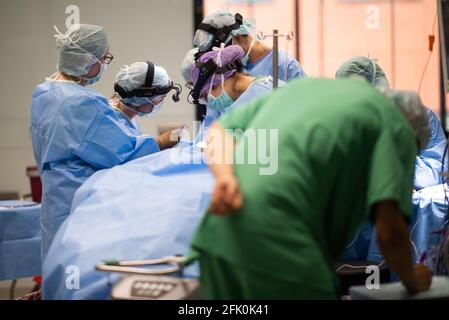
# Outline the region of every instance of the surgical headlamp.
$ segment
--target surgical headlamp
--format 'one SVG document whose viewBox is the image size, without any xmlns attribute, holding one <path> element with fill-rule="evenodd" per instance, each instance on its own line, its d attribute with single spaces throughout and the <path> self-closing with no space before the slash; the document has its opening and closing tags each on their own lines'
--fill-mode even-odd
<svg viewBox="0 0 449 320">
<path fill-rule="evenodd" d="M 220 47 L 221 43 L 225 43 L 226 40 L 229 36 L 233 30 L 238 30 L 243 23 L 243 18 L 241 14 L 237 13 L 234 15 L 235 23 L 231 25 L 220 28 L 216 28 L 209 24 L 203 23 L 199 25 L 198 29 L 209 33 L 213 35 L 213 39 L 211 43 L 207 49 L 203 51 L 198 51 L 195 55 L 195 61 L 197 61 L 201 55 L 212 50 L 213 47 Z"/>
<path fill-rule="evenodd" d="M 165 86 L 153 86 L 154 74 L 154 65 L 151 61 L 147 61 L 148 67 L 144 85 L 142 87 L 135 89 L 131 91 L 127 91 L 120 86 L 117 82 L 114 86 L 115 92 L 122 98 L 145 97 L 150 98 L 161 95 L 166 95 L 172 90 L 176 91 L 172 96 L 173 101 L 177 102 L 181 99 L 179 97 L 182 91 L 181 85 L 177 84 L 171 83 Z"/>
<path fill-rule="evenodd" d="M 202 88 L 208 80 L 213 74 L 220 75 L 233 70 L 242 71 L 244 68 L 243 62 L 239 59 L 220 67 L 217 65 L 213 59 L 209 59 L 208 61 L 201 65 L 197 65 L 200 71 L 198 79 L 193 89 L 189 94 L 193 99 L 193 104 L 199 104 L 200 93 Z"/>
</svg>

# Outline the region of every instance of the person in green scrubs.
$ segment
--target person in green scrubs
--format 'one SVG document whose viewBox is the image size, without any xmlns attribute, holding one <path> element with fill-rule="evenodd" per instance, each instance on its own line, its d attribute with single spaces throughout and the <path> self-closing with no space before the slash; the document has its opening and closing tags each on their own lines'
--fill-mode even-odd
<svg viewBox="0 0 449 320">
<path fill-rule="evenodd" d="M 307 79 L 294 81 L 274 93 L 257 99 L 219 119 L 209 130 L 207 155 L 216 183 L 209 210 L 199 225 L 192 241 L 192 252 L 199 260 L 203 293 L 206 298 L 221 299 L 333 299 L 338 297 L 338 283 L 334 268 L 335 263 L 354 234 L 366 220 L 372 219 L 377 228 L 379 244 L 386 261 L 411 292 L 419 292 L 430 287 L 431 273 L 424 265 L 413 265 L 406 221 L 411 217 L 414 162 L 419 147 L 426 145 L 429 134 L 426 115 L 417 95 L 404 92 L 382 94 L 364 81 L 349 79 L 341 80 Z M 246 139 L 252 130 L 277 131 L 277 171 L 261 174 L 266 163 L 246 161 L 232 161 L 248 153 L 253 146 Z M 275 143 L 273 139 L 258 137 L 259 149 L 262 140 L 266 150 L 271 150 L 267 144 Z M 228 139 L 235 128 L 245 133 L 236 139 Z"/>
</svg>

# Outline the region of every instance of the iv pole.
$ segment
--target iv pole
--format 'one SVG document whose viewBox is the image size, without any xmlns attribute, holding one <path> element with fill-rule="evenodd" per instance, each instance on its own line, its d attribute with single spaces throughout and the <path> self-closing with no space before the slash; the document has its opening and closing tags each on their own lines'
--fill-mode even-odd
<svg viewBox="0 0 449 320">
<path fill-rule="evenodd" d="M 269 37 L 273 38 L 273 89 L 274 89 L 278 88 L 279 72 L 279 37 L 285 37 L 286 40 L 289 41 L 293 39 L 293 32 L 289 32 L 288 34 L 279 34 L 279 31 L 276 29 L 274 29 L 272 34 L 265 35 L 261 31 L 258 36 L 260 40 L 264 40 Z"/>
</svg>

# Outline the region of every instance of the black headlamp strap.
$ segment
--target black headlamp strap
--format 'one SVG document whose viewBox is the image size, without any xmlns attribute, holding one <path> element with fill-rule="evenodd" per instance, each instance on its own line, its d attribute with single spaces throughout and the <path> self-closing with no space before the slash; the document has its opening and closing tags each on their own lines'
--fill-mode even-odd
<svg viewBox="0 0 449 320">
<path fill-rule="evenodd" d="M 240 13 L 236 13 L 235 15 L 235 19 L 236 25 L 237 23 L 239 27 L 238 28 L 243 24 L 243 17 Z"/>
<path fill-rule="evenodd" d="M 145 79 L 144 85 L 131 91 L 126 91 L 116 83 L 114 86 L 114 90 L 123 98 L 142 97 L 146 97 L 150 98 L 154 96 L 168 94 L 171 90 L 175 90 L 176 92 L 172 97 L 174 101 L 179 101 L 179 95 L 183 89 L 180 86 L 171 82 L 167 85 L 163 87 L 153 87 L 154 76 L 155 74 L 155 69 L 154 64 L 150 61 L 146 61 L 148 67 Z"/>
<path fill-rule="evenodd" d="M 211 34 L 215 34 L 217 31 L 217 29 L 211 25 L 210 24 L 202 23 L 201 23 L 198 28 L 200 30 L 207 32 Z"/>
<path fill-rule="evenodd" d="M 199 96 L 200 92 L 204 85 L 210 77 L 214 74 L 223 74 L 227 72 L 232 70 L 236 70 L 241 71 L 244 67 L 244 66 L 240 59 L 220 67 L 219 68 L 212 58 L 205 63 L 199 67 L 200 73 L 198 80 L 192 92 L 192 97 L 194 98 L 194 102 L 197 103 Z"/>
<path fill-rule="evenodd" d="M 194 98 L 194 102 L 197 103 L 201 89 L 207 81 L 215 72 L 217 68 L 217 64 L 212 60 L 214 59 L 210 59 L 199 67 L 200 71 L 200 73 L 197 82 L 192 91 L 192 97 Z"/>
<path fill-rule="evenodd" d="M 240 13 L 236 13 L 234 17 L 235 22 L 232 25 L 226 26 L 222 28 L 221 29 L 236 30 L 240 28 L 240 27 L 243 23 L 243 18 L 241 14 Z M 214 34 L 218 31 L 221 30 L 217 28 L 216 28 L 209 24 L 205 23 L 201 23 L 198 28 L 200 30 L 202 30 L 209 33 Z"/>
<path fill-rule="evenodd" d="M 221 67 L 217 67 L 215 71 L 216 74 L 222 74 L 232 70 L 240 70 L 244 68 L 244 66 L 241 60 L 236 60 L 226 65 Z"/>
<path fill-rule="evenodd" d="M 150 61 L 146 61 L 148 67 L 145 80 L 144 86 L 149 88 L 152 87 L 153 82 L 154 78 L 154 72 L 155 72 L 154 68 L 154 64 Z"/>
<path fill-rule="evenodd" d="M 196 60 L 204 53 L 212 50 L 213 47 L 220 47 L 221 43 L 225 42 L 231 32 L 240 28 L 243 23 L 243 19 L 242 14 L 236 13 L 234 17 L 235 21 L 233 25 L 225 26 L 222 28 L 216 28 L 209 24 L 201 23 L 198 29 L 209 33 L 213 35 L 213 40 L 209 47 L 203 52 L 198 52 L 194 55 Z"/>
</svg>

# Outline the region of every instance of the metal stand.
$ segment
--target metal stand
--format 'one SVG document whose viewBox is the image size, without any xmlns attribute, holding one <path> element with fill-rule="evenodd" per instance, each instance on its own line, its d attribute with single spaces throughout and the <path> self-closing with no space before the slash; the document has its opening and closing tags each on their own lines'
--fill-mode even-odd
<svg viewBox="0 0 449 320">
<path fill-rule="evenodd" d="M 264 40 L 269 37 L 273 37 L 273 89 L 276 89 L 278 87 L 279 73 L 279 37 L 285 37 L 287 41 L 291 41 L 293 38 L 293 32 L 290 32 L 286 34 L 279 34 L 279 31 L 276 29 L 274 29 L 272 34 L 264 35 L 262 31 L 258 35 L 259 39 Z"/>
<path fill-rule="evenodd" d="M 144 275 L 164 275 L 177 273 L 182 274 L 183 268 L 186 258 L 182 256 L 170 256 L 158 259 L 145 260 L 123 261 L 107 261 L 103 263 L 95 265 L 96 270 L 106 272 L 111 272 L 126 273 Z M 167 268 L 149 269 L 140 267 L 147 266 L 154 266 L 157 265 L 167 265 Z"/>
</svg>

